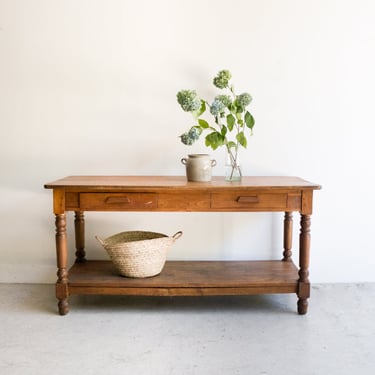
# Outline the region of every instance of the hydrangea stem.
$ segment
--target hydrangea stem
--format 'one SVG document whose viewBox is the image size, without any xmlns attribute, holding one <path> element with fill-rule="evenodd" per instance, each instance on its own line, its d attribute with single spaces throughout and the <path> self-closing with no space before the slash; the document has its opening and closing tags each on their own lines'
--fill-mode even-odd
<svg viewBox="0 0 375 375">
<path fill-rule="evenodd" d="M 238 141 L 235 148 L 235 152 L 233 155 L 233 152 L 231 148 L 227 145 L 227 149 L 230 160 L 231 168 L 231 173 L 229 177 L 231 181 L 233 178 L 233 176 L 235 169 L 239 169 L 238 170 L 240 177 L 242 177 L 242 172 L 240 167 L 238 163 Z"/>
<path fill-rule="evenodd" d="M 238 164 L 238 149 L 240 145 L 238 140 L 236 140 L 235 153 L 234 157 L 232 151 L 227 145 L 228 152 L 230 156 L 231 163 L 232 169 L 231 167 L 231 171 L 230 180 L 231 178 L 232 180 L 235 169 L 239 169 L 238 170 L 240 177 L 242 177 L 242 172 L 240 167 Z M 236 100 L 236 94 L 235 94 L 233 86 L 228 86 L 228 87 L 233 96 L 234 100 Z M 237 136 L 240 132 L 240 126 L 237 120 L 236 120 L 235 124 L 237 133 Z"/>
</svg>

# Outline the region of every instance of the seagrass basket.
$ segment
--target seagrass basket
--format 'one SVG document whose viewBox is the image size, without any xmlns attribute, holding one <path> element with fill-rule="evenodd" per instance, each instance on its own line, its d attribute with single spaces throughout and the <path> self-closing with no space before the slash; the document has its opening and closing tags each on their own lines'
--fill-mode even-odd
<svg viewBox="0 0 375 375">
<path fill-rule="evenodd" d="M 143 231 L 130 231 L 118 233 L 103 240 L 97 235 L 96 238 L 106 250 L 120 275 L 133 278 L 142 278 L 151 277 L 160 274 L 165 264 L 167 253 L 173 244 L 183 233 L 180 231 L 171 236 L 159 233 Z"/>
</svg>

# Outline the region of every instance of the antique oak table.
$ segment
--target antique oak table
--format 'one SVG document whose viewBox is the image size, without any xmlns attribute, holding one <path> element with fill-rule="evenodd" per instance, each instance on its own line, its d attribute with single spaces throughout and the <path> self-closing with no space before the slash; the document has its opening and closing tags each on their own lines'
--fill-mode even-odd
<svg viewBox="0 0 375 375">
<path fill-rule="evenodd" d="M 223 177 L 213 177 L 212 182 L 187 182 L 184 176 L 71 176 L 46 184 L 44 188 L 53 189 L 53 211 L 55 215 L 57 263 L 56 295 L 60 314 L 65 316 L 69 312 L 68 297 L 75 294 L 145 295 L 162 296 L 240 295 L 275 293 L 296 293 L 298 297 L 298 314 L 306 314 L 310 292 L 309 271 L 310 233 L 310 220 L 313 204 L 313 191 L 321 187 L 296 177 L 243 177 L 241 182 L 232 183 L 225 181 Z M 134 279 L 118 276 L 110 261 L 86 260 L 84 230 L 84 211 L 136 211 L 159 212 L 284 212 L 284 223 L 283 255 L 281 260 L 249 261 L 167 261 L 161 274 L 152 278 Z M 75 211 L 74 219 L 76 256 L 75 264 L 68 271 L 68 254 L 66 220 L 66 211 Z M 292 237 L 292 214 L 295 210 L 300 213 L 299 264 L 298 269 L 291 259 Z"/>
</svg>

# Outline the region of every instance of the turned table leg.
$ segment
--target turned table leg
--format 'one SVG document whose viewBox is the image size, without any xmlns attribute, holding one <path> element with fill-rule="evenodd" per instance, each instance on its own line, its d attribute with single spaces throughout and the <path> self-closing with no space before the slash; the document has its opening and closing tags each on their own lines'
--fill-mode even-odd
<svg viewBox="0 0 375 375">
<path fill-rule="evenodd" d="M 75 227 L 75 234 L 76 258 L 75 262 L 78 263 L 83 263 L 86 261 L 85 256 L 86 256 L 84 248 L 85 248 L 85 235 L 84 228 L 85 230 L 84 213 L 81 211 L 75 211 L 75 217 L 74 221 Z"/>
<path fill-rule="evenodd" d="M 308 306 L 308 302 L 307 300 L 310 296 L 309 268 L 310 248 L 310 228 L 311 222 L 310 215 L 301 214 L 300 229 L 299 268 L 298 294 L 297 294 L 299 299 L 298 302 L 298 313 L 302 315 L 307 313 Z"/>
<path fill-rule="evenodd" d="M 61 214 L 56 214 L 55 227 L 56 225 L 56 237 L 57 265 L 58 269 L 57 273 L 58 279 L 56 283 L 56 296 L 58 300 L 58 309 L 60 315 L 65 315 L 69 312 L 68 297 L 68 282 L 67 259 L 67 247 L 66 224 L 66 217 L 65 213 Z"/>
<path fill-rule="evenodd" d="M 291 249 L 292 249 L 293 224 L 293 217 L 292 212 L 285 212 L 284 221 L 284 244 L 283 261 L 290 261 L 291 259 L 292 253 Z"/>
</svg>

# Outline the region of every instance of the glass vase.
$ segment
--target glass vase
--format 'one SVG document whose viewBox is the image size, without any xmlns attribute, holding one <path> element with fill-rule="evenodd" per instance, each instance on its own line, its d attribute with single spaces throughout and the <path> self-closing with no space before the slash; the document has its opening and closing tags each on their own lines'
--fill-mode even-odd
<svg viewBox="0 0 375 375">
<path fill-rule="evenodd" d="M 234 148 L 227 149 L 225 167 L 225 180 L 228 181 L 241 181 L 242 177 L 242 173 L 240 164 L 239 153 L 238 147 L 232 147 Z"/>
</svg>

